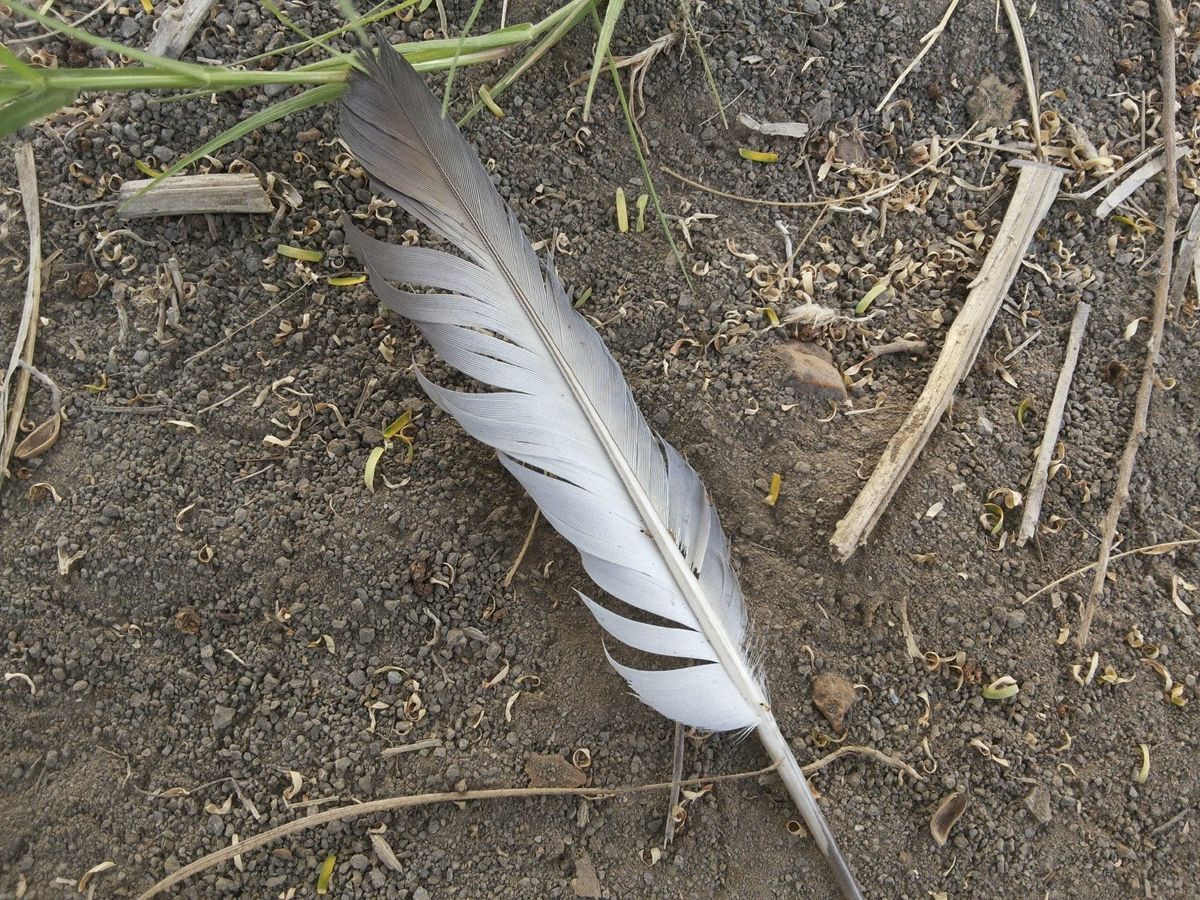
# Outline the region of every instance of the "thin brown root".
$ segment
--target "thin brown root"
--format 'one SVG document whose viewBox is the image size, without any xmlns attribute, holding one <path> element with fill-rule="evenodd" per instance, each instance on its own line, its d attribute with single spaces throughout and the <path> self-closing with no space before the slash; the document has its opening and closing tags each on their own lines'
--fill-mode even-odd
<svg viewBox="0 0 1200 900">
<path fill-rule="evenodd" d="M 535 513 L 532 519 L 525 538 L 516 559 L 503 580 L 503 586 L 507 588 L 511 585 L 514 578 L 527 552 L 531 545 L 540 516 L 540 509 L 535 509 Z"/>
<path fill-rule="evenodd" d="M 1183 539 L 1144 546 L 1110 555 L 1109 560 L 1112 561 L 1136 554 L 1151 555 L 1158 555 L 1170 552 L 1181 547 L 1200 544 L 1200 538 L 1195 539 Z M 1069 573 L 1044 586 L 1024 599 L 1023 603 L 1027 603 L 1039 596 L 1070 580 L 1096 568 L 1100 562 L 1093 562 Z"/>
<path fill-rule="evenodd" d="M 903 761 L 882 752 L 874 748 L 860 745 L 844 745 L 818 760 L 803 767 L 804 776 L 808 777 L 819 771 L 842 756 L 853 754 L 865 756 L 889 767 L 896 769 L 917 781 L 923 781 L 922 776 L 914 769 Z"/>
<path fill-rule="evenodd" d="M 621 795 L 669 790 L 674 782 L 604 788 L 511 788 L 432 793 L 388 798 L 351 804 L 311 815 L 276 827 L 209 854 L 183 867 L 158 882 L 138 897 L 144 900 L 160 895 L 181 882 L 218 864 L 250 852 L 283 837 L 318 826 L 348 819 L 413 807 L 442 803 L 458 803 L 467 801 L 556 796 L 576 796 L 594 800 L 601 800 Z M 683 780 L 679 784 L 713 783 L 759 777 L 775 770 L 777 763 L 759 770 L 729 775 Z"/>
</svg>

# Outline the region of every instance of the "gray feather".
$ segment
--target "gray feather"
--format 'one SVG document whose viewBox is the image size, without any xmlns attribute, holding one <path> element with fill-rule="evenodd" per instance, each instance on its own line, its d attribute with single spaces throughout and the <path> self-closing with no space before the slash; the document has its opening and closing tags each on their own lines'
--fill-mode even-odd
<svg viewBox="0 0 1200 900">
<path fill-rule="evenodd" d="M 718 516 L 693 468 L 647 425 L 615 361 L 596 332 L 573 308 L 549 262 L 545 270 L 475 154 L 408 64 L 382 41 L 378 60 L 364 56 L 365 75 L 353 74 L 343 101 L 341 136 L 370 176 L 375 189 L 455 245 L 468 259 L 423 248 L 383 244 L 350 227 L 347 239 L 370 274 L 372 286 L 386 306 L 413 321 L 447 364 L 494 390 L 477 393 L 454 392 L 417 375 L 428 395 L 477 439 L 495 448 L 504 467 L 522 484 L 554 528 L 578 549 L 587 572 L 606 593 L 656 618 L 659 624 L 637 621 L 583 597 L 602 628 L 621 644 L 663 658 L 666 668 L 635 669 L 608 658 L 642 701 L 669 718 L 711 730 L 757 729 L 780 766 L 780 773 L 845 887 L 854 882 L 772 716 L 763 684 L 746 651 L 746 611 Z M 391 283 L 402 282 L 436 293 L 412 293 Z"/>
</svg>

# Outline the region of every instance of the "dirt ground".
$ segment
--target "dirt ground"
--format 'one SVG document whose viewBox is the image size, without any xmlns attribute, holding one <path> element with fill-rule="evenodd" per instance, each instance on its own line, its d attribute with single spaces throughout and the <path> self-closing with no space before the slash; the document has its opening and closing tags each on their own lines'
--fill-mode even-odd
<svg viewBox="0 0 1200 900">
<path fill-rule="evenodd" d="M 1017 51 L 995 3 L 967 0 L 883 113 L 874 109 L 945 9 L 922 1 L 702 3 L 693 16 L 731 125 L 723 127 L 674 3 L 629 2 L 615 37 L 618 56 L 678 34 L 646 74 L 642 120 L 655 182 L 692 275 L 689 289 L 656 222 L 622 235 L 614 225 L 614 189 L 646 190 L 610 83 L 601 79 L 593 122 L 579 120 L 593 33 L 581 28 L 501 98 L 506 118 L 477 118 L 465 129 L 534 240 L 556 241 L 559 268 L 621 364 L 646 415 L 703 476 L 729 533 L 777 715 L 804 764 L 846 743 L 874 748 L 916 768 L 918 782 L 865 755 L 839 757 L 812 782 L 868 897 L 1195 897 L 1200 879 L 1197 673 L 1200 661 L 1197 546 L 1116 560 L 1087 654 L 1074 645 L 1086 577 L 1026 597 L 1094 560 L 1142 364 L 1158 253 L 1164 185 L 1151 178 L 1124 220 L 1094 216 L 1099 198 L 1058 200 L 1042 225 L 974 369 L 867 545 L 846 565 L 833 561 L 828 539 L 919 392 L 1005 211 L 1029 125 Z M 639 704 L 604 660 L 599 630 L 572 590 L 589 585 L 571 547 L 541 523 L 512 584 L 504 585 L 534 513 L 519 487 L 420 392 L 413 366 L 459 384 L 405 323 L 383 312 L 366 286 L 330 287 L 326 276 L 356 271 L 337 219 L 344 208 L 396 241 L 410 225 L 375 204 L 335 138 L 336 110 L 310 110 L 222 151 L 218 161 L 272 179 L 279 214 L 117 221 L 110 176 L 139 178 L 135 158 L 164 165 L 264 104 L 259 92 L 157 105 L 149 95 L 94 97 L 24 134 L 35 146 L 48 258 L 36 362 L 61 388 L 67 420 L 52 451 L 20 465 L 0 500 L 0 898 L 67 896 L 92 865 L 115 862 L 91 881 L 96 897 L 130 897 L 202 854 L 338 802 L 446 790 L 527 785 L 534 755 L 559 755 L 567 778 L 609 787 L 669 779 L 673 726 Z M 665 794 L 437 805 L 308 830 L 188 881 L 177 896 L 310 897 L 326 857 L 336 855 L 330 897 L 831 897 L 833 888 L 812 843 L 789 833 L 790 802 L 771 778 L 720 782 L 690 801 L 677 840 L 661 854 Z M 1152 4 L 1045 0 L 1020 5 L 1052 147 L 1077 149 L 1065 191 L 1077 193 L 1158 140 L 1159 46 Z M 1166 325 L 1161 376 L 1121 530 L 1121 550 L 1197 536 L 1200 525 L 1200 350 L 1193 285 Z M 1078 300 L 1094 307 L 1062 430 L 1066 466 L 1049 485 L 1038 540 L 1019 550 L 979 523 L 992 490 L 1025 488 Z M 26 237 L 10 147 L 0 152 L 0 344 L 8 355 L 22 303 Z M 258 4 L 218 3 L 185 57 L 231 61 L 289 39 Z M 1198 4 L 1189 4 L 1179 53 L 1183 222 L 1196 202 Z M 799 336 L 823 344 L 856 385 L 837 413 L 781 368 L 778 348 Z M 706 778 L 764 766 L 756 741 L 691 735 L 684 772 Z M 812 330 L 770 326 L 811 288 L 819 302 L 846 315 L 890 271 L 869 321 Z M 734 194 L 781 202 L 849 195 L 915 172 L 885 198 L 831 209 L 753 205 L 688 187 L 662 168 Z M 812 678 L 836 672 L 858 687 L 843 739 L 812 705 Z M 91 30 L 143 46 L 154 22 L 135 4 L 91 18 Z M 394 440 L 367 491 L 363 470 L 385 427 L 408 410 L 413 458 Z M 943 848 L 930 837 L 931 813 L 956 790 L 969 800 Z M 736 122 L 737 114 L 810 125 L 807 138 L 762 137 Z M 885 356 L 856 370 L 870 346 L 901 338 L 926 341 L 930 354 Z M 336 4 L 284 4 L 306 30 L 334 27 Z M 386 23 L 398 40 L 438 26 L 435 5 L 409 24 Z M 37 44 L 77 66 L 98 55 L 52 38 Z M 801 248 L 780 291 L 781 221 Z M 1172 704 L 1148 658 L 1154 651 L 1189 703 Z M 985 701 L 982 688 L 1006 674 L 1020 686 L 1014 698 Z M 456 96 L 497 77 L 500 66 L 461 72 Z M 308 266 L 275 254 L 279 242 L 326 253 Z M 367 832 L 382 825 L 400 870 L 388 869 Z M 534 20 L 550 7 L 513 0 L 509 21 Z M 51 412 L 36 386 L 26 416 L 35 423 Z M 742 159 L 742 147 L 779 153 L 773 166 Z M 936 669 L 906 650 L 904 614 L 919 652 L 935 654 Z M 475 30 L 497 26 L 500 4 L 486 4 Z M 978 123 L 938 166 L 918 167 Z M 764 504 L 772 472 L 783 475 L 778 503 Z M 459 28 L 471 4 L 448 3 L 449 21 Z M 54 8 L 73 18 L 93 5 L 65 1 Z M 4 21 L 4 40 L 37 33 Z M 174 296 L 180 316 L 155 333 Z"/>
</svg>

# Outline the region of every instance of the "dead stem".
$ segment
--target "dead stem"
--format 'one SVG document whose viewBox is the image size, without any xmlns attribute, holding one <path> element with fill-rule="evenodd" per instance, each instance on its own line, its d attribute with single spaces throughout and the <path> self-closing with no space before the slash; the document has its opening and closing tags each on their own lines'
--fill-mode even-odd
<svg viewBox="0 0 1200 900">
<path fill-rule="evenodd" d="M 1176 131 L 1175 12 L 1170 0 L 1156 0 L 1161 45 L 1163 90 L 1162 128 L 1166 166 L 1166 200 L 1163 218 L 1163 243 L 1153 304 L 1151 333 L 1147 343 L 1145 364 L 1136 397 L 1133 423 L 1118 469 L 1117 485 L 1103 522 L 1100 553 L 1092 585 L 1081 617 L 1078 647 L 1085 650 L 1090 634 L 1090 629 L 1102 595 L 1110 561 L 1112 546 L 1121 513 L 1128 498 L 1131 478 L 1137 452 L 1146 433 L 1148 414 L 1156 373 L 1156 366 L 1161 347 L 1172 271 L 1174 241 L 1180 210 L 1178 194 Z"/>
<path fill-rule="evenodd" d="M 669 790 L 674 782 L 657 783 L 607 788 L 505 788 L 433 793 L 395 797 L 356 803 L 307 816 L 270 829 L 209 854 L 177 870 L 140 895 L 139 900 L 146 900 L 160 895 L 185 880 L 235 856 L 241 856 L 283 837 L 318 826 L 353 818 L 420 806 L 481 800 L 561 796 L 575 796 L 595 800 L 602 800 L 622 795 Z M 777 769 L 777 764 L 753 771 L 722 776 L 682 780 L 679 784 L 715 783 L 759 777 Z M 837 757 L 836 753 L 817 763 L 822 764 Z M 853 748 L 840 748 L 845 752 Z"/>
<path fill-rule="evenodd" d="M 42 277 L 41 224 L 37 177 L 32 147 L 29 143 L 22 143 L 16 148 L 15 159 L 22 202 L 26 218 L 29 241 L 27 283 L 23 309 L 10 360 L 0 384 L 0 486 L 8 472 L 8 463 L 16 443 L 30 381 L 38 324 Z M 12 393 L 12 407 L 9 411 L 10 383 L 16 375 L 16 386 Z"/>
</svg>

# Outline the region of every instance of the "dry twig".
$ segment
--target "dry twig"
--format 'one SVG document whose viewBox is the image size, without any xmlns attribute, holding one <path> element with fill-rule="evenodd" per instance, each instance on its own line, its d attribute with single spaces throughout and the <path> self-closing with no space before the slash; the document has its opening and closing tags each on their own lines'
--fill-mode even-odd
<svg viewBox="0 0 1200 900">
<path fill-rule="evenodd" d="M 29 384 L 38 324 L 42 278 L 41 225 L 36 169 L 31 144 L 23 143 L 16 148 L 15 159 L 29 239 L 27 284 L 22 313 L 9 363 L 0 386 L 0 485 L 8 473 L 8 466 L 18 435 Z M 15 374 L 16 380 L 9 411 L 10 387 Z"/>
<path fill-rule="evenodd" d="M 920 774 L 905 762 L 882 752 L 874 748 L 860 745 L 844 745 L 818 760 L 803 767 L 805 777 L 811 776 L 840 757 L 851 754 L 863 755 L 902 772 L 916 781 L 923 780 Z"/>
<path fill-rule="evenodd" d="M 1063 170 L 1039 164 L 1023 165 L 1003 223 L 964 304 L 948 332 L 944 346 L 925 387 L 904 423 L 889 443 L 872 474 L 844 518 L 838 524 L 831 541 L 836 556 L 843 562 L 866 540 L 934 430 L 953 397 L 954 391 L 973 365 L 989 329 L 1020 266 L 1032 237 L 1055 199 Z"/>
<path fill-rule="evenodd" d="M 1037 527 L 1048 480 L 1048 471 L 1061 428 L 1064 411 L 1091 308 L 1088 304 L 1080 302 L 1077 306 L 1070 332 L 1064 360 L 1046 419 L 1044 434 L 1032 472 L 1024 505 L 1024 512 L 1017 540 L 1018 547 L 1033 537 Z"/>
<path fill-rule="evenodd" d="M 1144 546 L 1110 555 L 1110 561 L 1116 560 L 1133 555 L 1159 555 L 1167 553 L 1184 546 L 1192 546 L 1200 544 L 1200 538 L 1195 539 L 1182 539 Z M 1098 562 L 1092 562 L 1053 581 L 1024 598 L 1023 603 L 1031 602 L 1035 598 L 1076 577 L 1094 569 L 1098 566 Z"/>
<path fill-rule="evenodd" d="M 1038 160 L 1042 160 L 1044 151 L 1040 121 L 1039 98 L 1022 26 L 1013 0 L 1002 0 L 1018 51 L 1028 100 L 1031 110 L 1031 124 L 1035 145 L 1035 153 Z"/>
<path fill-rule="evenodd" d="M 676 722 L 674 729 L 674 739 L 671 784 L 668 806 L 668 813 L 665 826 L 663 849 L 667 848 L 673 840 L 676 828 L 675 813 L 680 797 L 682 773 L 684 764 L 686 747 L 685 738 L 686 734 L 684 725 L 680 722 Z"/>
<path fill-rule="evenodd" d="M 947 26 L 950 19 L 960 0 L 951 0 L 942 18 L 937 25 L 922 37 L 922 46 L 919 52 L 900 74 L 875 109 L 876 113 L 880 113 L 894 93 L 905 79 L 927 54 Z"/>
<path fill-rule="evenodd" d="M 1157 0 L 1158 22 L 1161 42 L 1163 93 L 1162 126 L 1166 165 L 1166 200 L 1163 218 L 1163 242 L 1153 304 L 1151 332 L 1147 343 L 1145 364 L 1136 397 L 1133 425 L 1118 467 L 1117 485 L 1109 505 L 1102 527 L 1100 553 L 1092 585 L 1081 617 L 1078 646 L 1086 649 L 1092 623 L 1102 595 L 1118 521 L 1129 494 L 1129 488 L 1136 455 L 1147 429 L 1148 412 L 1156 374 L 1156 366 L 1161 347 L 1172 271 L 1174 241 L 1179 214 L 1176 135 L 1175 12 L 1170 0 Z"/>
<path fill-rule="evenodd" d="M 532 542 L 540 516 L 540 509 L 535 509 L 535 513 L 532 519 L 523 543 L 518 554 L 511 567 L 506 574 L 502 585 L 507 588 L 511 585 L 520 566 Z"/>
<path fill-rule="evenodd" d="M 433 793 L 388 798 L 351 804 L 317 813 L 286 823 L 213 852 L 181 868 L 155 884 L 138 898 L 144 900 L 158 896 L 187 879 L 218 864 L 257 849 L 283 837 L 314 827 L 348 819 L 426 805 L 483 800 L 560 796 L 576 796 L 599 801 L 615 796 L 671 789 L 671 782 L 608 788 L 505 788 Z M 775 764 L 752 772 L 685 780 L 679 784 L 713 783 L 759 777 L 778 768 Z M 836 757 L 836 753 L 818 762 L 822 764 Z"/>
</svg>

